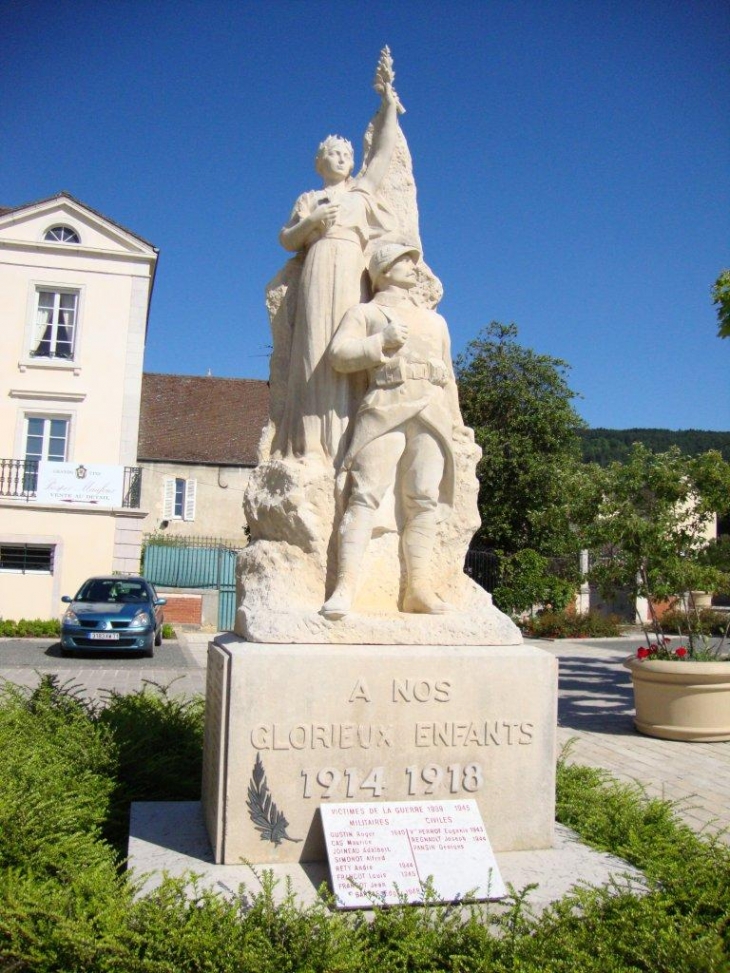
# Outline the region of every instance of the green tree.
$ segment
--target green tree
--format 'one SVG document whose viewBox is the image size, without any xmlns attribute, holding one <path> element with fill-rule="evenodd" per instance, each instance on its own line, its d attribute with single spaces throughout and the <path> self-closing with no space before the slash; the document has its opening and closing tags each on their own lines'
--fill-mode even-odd
<svg viewBox="0 0 730 973">
<path fill-rule="evenodd" d="M 718 326 L 718 336 L 722 338 L 726 338 L 730 337 L 730 270 L 723 270 L 718 277 L 713 286 L 712 291 L 712 299 L 717 308 Z"/>
<path fill-rule="evenodd" d="M 474 429 L 476 440 L 484 452 L 477 471 L 480 483 L 479 504 L 482 523 L 477 539 L 483 545 L 511 553 L 528 547 L 548 555 L 560 553 L 562 528 L 556 532 L 541 515 L 560 500 L 563 473 L 579 461 L 580 449 L 577 430 L 585 425 L 571 404 L 576 395 L 567 385 L 566 375 L 570 368 L 566 362 L 521 346 L 516 340 L 517 325 L 492 322 L 455 362 L 460 400 L 465 423 Z"/>
<path fill-rule="evenodd" d="M 611 461 L 625 461 L 634 443 L 641 442 L 654 452 L 664 452 L 675 445 L 685 454 L 696 455 L 712 450 L 718 450 L 725 460 L 730 461 L 730 432 L 699 430 L 676 430 L 649 428 L 610 429 L 595 428 L 579 430 L 584 462 L 596 462 L 606 467 Z"/>
<path fill-rule="evenodd" d="M 717 513 L 722 514 L 730 507 L 730 465 L 714 450 L 693 458 L 685 456 L 675 446 L 664 453 L 654 453 L 641 443 L 635 443 L 626 463 L 614 463 L 606 468 L 594 467 L 592 475 L 584 479 L 579 512 L 576 517 L 582 544 L 593 552 L 595 560 L 590 576 L 605 590 L 626 588 L 635 596 L 647 597 L 651 602 L 678 596 L 689 590 L 718 590 L 727 584 L 727 576 L 707 560 L 705 553 L 708 547 L 707 528 Z"/>
<path fill-rule="evenodd" d="M 497 604 L 506 611 L 519 612 L 538 602 L 549 602 L 559 609 L 566 605 L 578 581 L 577 536 L 570 526 L 566 489 L 572 484 L 581 451 L 577 432 L 584 424 L 571 403 L 576 396 L 565 380 L 570 367 L 565 361 L 538 353 L 517 343 L 517 325 L 492 322 L 455 362 L 460 400 L 465 423 L 473 428 L 483 455 L 478 467 L 481 526 L 474 540 L 477 545 L 496 549 L 501 553 L 502 581 L 494 596 Z M 564 558 L 558 566 L 555 557 Z"/>
</svg>

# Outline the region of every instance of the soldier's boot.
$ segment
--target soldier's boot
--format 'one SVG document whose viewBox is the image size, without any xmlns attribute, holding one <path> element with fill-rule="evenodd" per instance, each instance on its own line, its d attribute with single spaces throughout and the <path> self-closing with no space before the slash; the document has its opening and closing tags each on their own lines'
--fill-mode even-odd
<svg viewBox="0 0 730 973">
<path fill-rule="evenodd" d="M 436 516 L 434 511 L 419 511 L 408 521 L 403 534 L 403 548 L 406 565 L 407 585 L 403 603 L 403 611 L 412 613 L 443 614 L 453 611 L 454 607 L 436 595 L 432 588 L 431 571 L 432 557 L 436 534 Z"/>
<path fill-rule="evenodd" d="M 361 564 L 372 535 L 373 511 L 364 506 L 356 505 L 347 510 L 340 529 L 337 580 L 333 593 L 320 610 L 320 614 L 330 620 L 340 619 L 349 613 L 356 593 Z"/>
</svg>

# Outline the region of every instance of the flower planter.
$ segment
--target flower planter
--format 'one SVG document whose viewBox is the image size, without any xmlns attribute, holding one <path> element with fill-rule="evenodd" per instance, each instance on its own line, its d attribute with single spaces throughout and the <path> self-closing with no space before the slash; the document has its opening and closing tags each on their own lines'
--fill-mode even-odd
<svg viewBox="0 0 730 973">
<path fill-rule="evenodd" d="M 702 591 L 692 591 L 691 593 L 695 608 L 698 610 L 708 609 L 712 607 L 712 592 Z"/>
<path fill-rule="evenodd" d="M 632 674 L 636 714 L 634 722 L 636 729 L 643 734 L 670 740 L 709 742 L 730 740 L 730 661 L 704 662 L 660 660 L 640 660 L 631 655 L 623 664 Z"/>
</svg>

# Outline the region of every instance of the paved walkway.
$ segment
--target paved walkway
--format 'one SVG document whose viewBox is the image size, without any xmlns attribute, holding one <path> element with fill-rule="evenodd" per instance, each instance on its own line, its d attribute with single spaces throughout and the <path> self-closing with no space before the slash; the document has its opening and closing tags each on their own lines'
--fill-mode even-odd
<svg viewBox="0 0 730 973">
<path fill-rule="evenodd" d="M 638 734 L 633 727 L 633 696 L 629 672 L 620 663 L 634 650 L 635 640 L 538 641 L 529 643 L 557 655 L 560 665 L 558 746 L 571 745 L 569 761 L 604 769 L 619 779 L 641 783 L 647 794 L 675 802 L 684 820 L 698 830 L 705 828 L 721 831 L 730 828 L 730 743 L 687 743 L 659 740 Z M 62 680 L 77 685 L 90 697 L 102 698 L 111 688 L 123 694 L 141 688 L 147 681 L 170 687 L 172 694 L 189 695 L 204 693 L 207 644 L 212 635 L 200 633 L 180 633 L 180 652 L 115 668 L 94 666 L 93 659 L 47 659 L 37 669 L 25 666 L 0 667 L 0 679 L 31 686 L 37 683 L 39 671 L 57 671 Z M 723 837 L 730 844 L 730 830 Z"/>
<path fill-rule="evenodd" d="M 111 691 L 126 694 L 142 689 L 147 683 L 167 687 L 170 693 L 177 696 L 191 696 L 205 693 L 205 672 L 208 642 L 216 633 L 178 633 L 178 643 L 164 642 L 152 659 L 133 657 L 119 660 L 117 666 L 111 665 L 109 658 L 100 663 L 91 655 L 64 657 L 52 649 L 27 661 L 19 657 L 0 665 L 0 685 L 6 680 L 22 686 L 33 687 L 38 683 L 41 674 L 52 672 L 57 674 L 62 685 L 77 687 L 80 694 L 89 699 L 104 700 Z M 49 639 L 45 644 L 51 647 L 53 643 Z"/>
<path fill-rule="evenodd" d="M 634 708 L 630 674 L 621 663 L 631 653 L 634 643 L 617 639 L 595 643 L 590 640 L 531 643 L 556 655 L 560 665 L 558 736 L 559 746 L 570 745 L 569 762 L 605 769 L 620 780 L 638 782 L 649 796 L 677 802 L 677 810 L 686 823 L 697 830 L 705 828 L 720 832 L 730 828 L 730 742 L 708 743 L 689 743 L 656 739 L 637 733 L 633 726 Z M 726 830 L 723 839 L 730 844 L 730 831 Z"/>
</svg>

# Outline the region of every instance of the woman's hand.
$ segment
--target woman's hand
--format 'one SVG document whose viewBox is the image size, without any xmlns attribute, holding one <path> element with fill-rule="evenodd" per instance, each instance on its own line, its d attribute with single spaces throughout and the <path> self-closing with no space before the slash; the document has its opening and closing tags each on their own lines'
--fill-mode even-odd
<svg viewBox="0 0 730 973">
<path fill-rule="evenodd" d="M 400 103 L 398 97 L 395 92 L 391 83 L 387 82 L 376 85 L 376 91 L 380 94 L 383 107 L 392 106 L 396 106 Z"/>
<path fill-rule="evenodd" d="M 389 47 L 386 45 L 381 51 L 374 79 L 374 89 L 382 97 L 382 105 L 385 110 L 392 108 L 399 114 L 403 114 L 405 111 L 393 87 L 393 82 L 395 78 L 395 73 L 393 69 L 393 61 Z"/>
<path fill-rule="evenodd" d="M 326 228 L 334 225 L 337 219 L 340 203 L 327 201 L 318 204 L 306 219 L 310 221 L 312 229 Z"/>
</svg>

